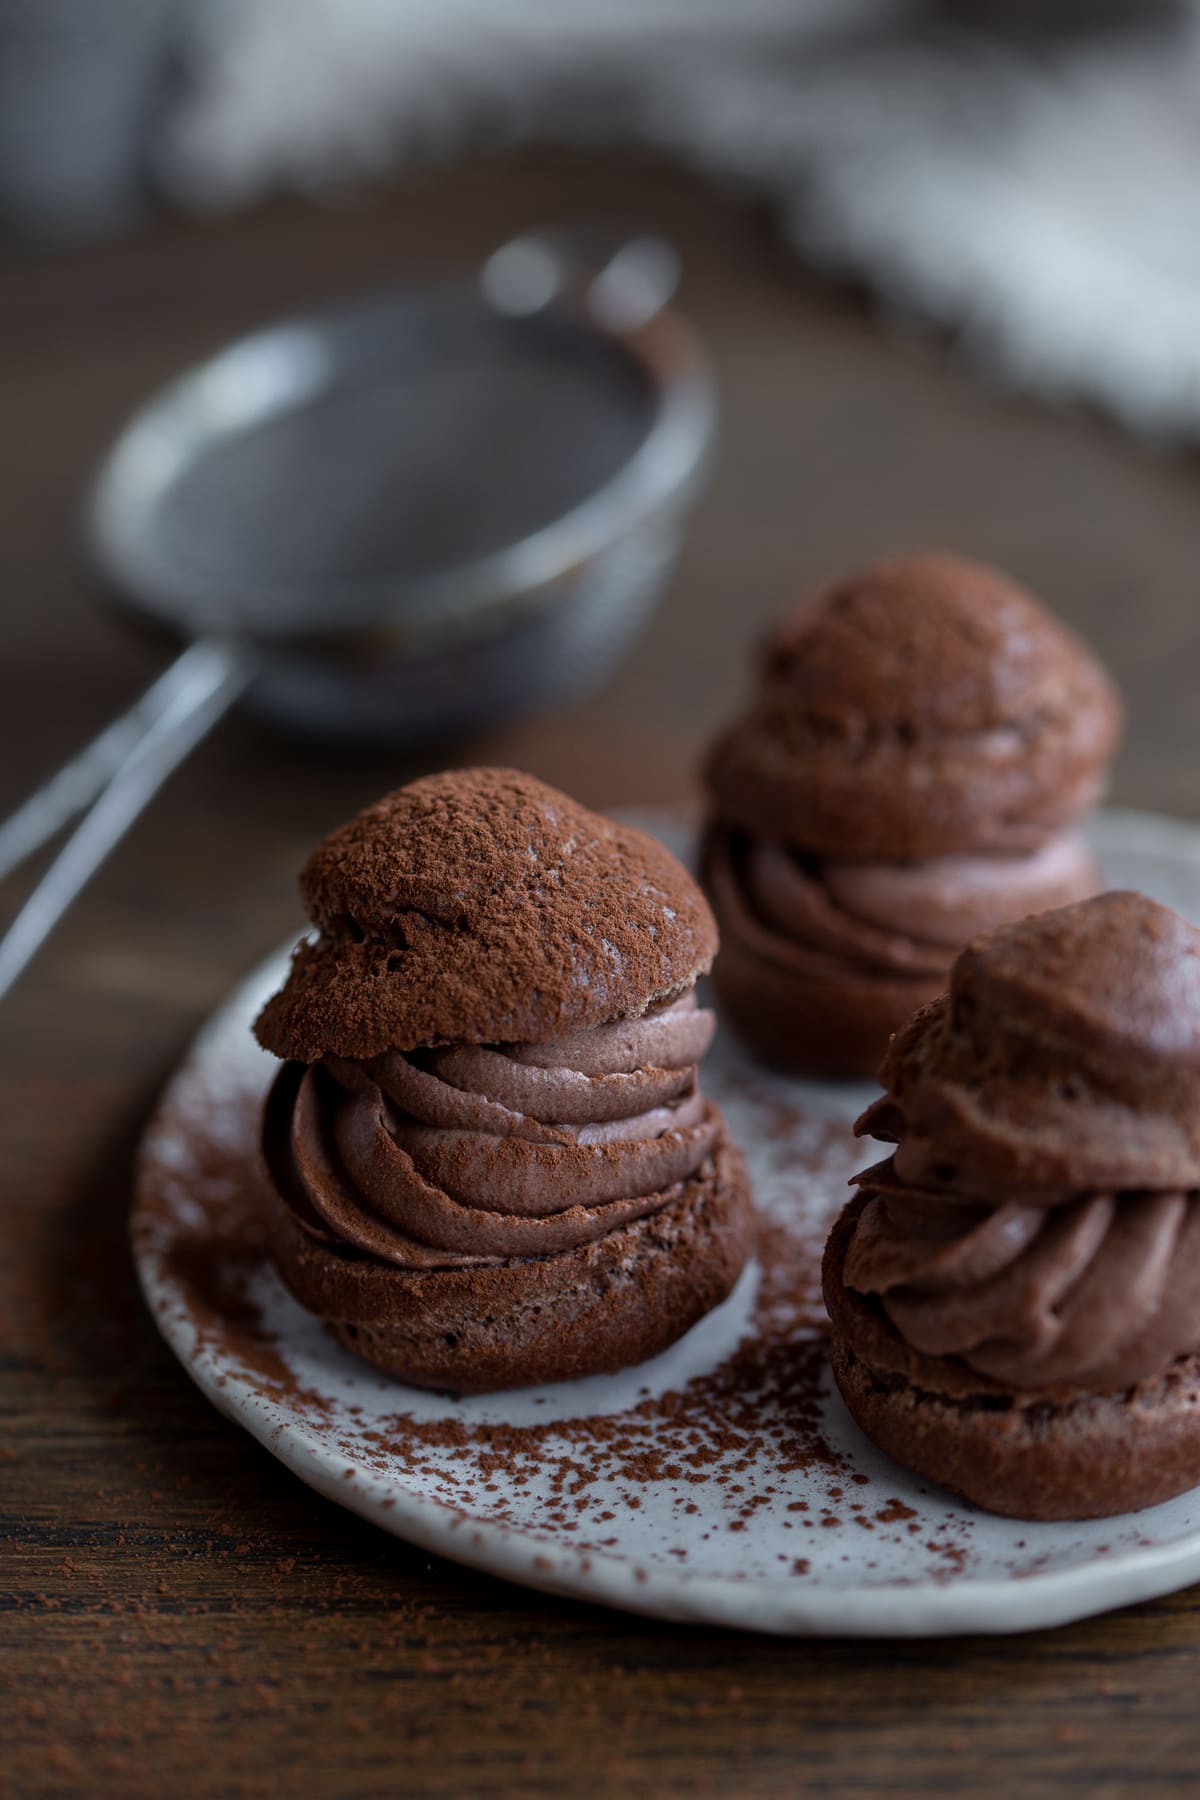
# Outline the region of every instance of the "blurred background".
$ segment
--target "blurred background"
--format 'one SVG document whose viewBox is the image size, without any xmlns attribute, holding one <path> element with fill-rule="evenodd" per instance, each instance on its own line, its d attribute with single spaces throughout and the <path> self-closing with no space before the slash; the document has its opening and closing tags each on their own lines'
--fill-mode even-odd
<svg viewBox="0 0 1200 1800">
<path fill-rule="evenodd" d="M 421 664 L 421 730 L 370 733 L 351 754 L 322 732 L 273 730 L 251 695 L 163 792 L 26 981 L 103 994 L 123 1006 L 204 1001 L 294 920 L 293 872 L 315 836 L 386 786 L 447 760 L 516 761 L 596 804 L 690 802 L 701 744 L 738 701 L 750 648 L 768 617 L 802 586 L 884 551 L 938 543 L 994 560 L 1028 582 L 1093 641 L 1127 691 L 1132 718 L 1117 799 L 1200 815 L 1193 729 L 1200 524 L 1193 448 L 1200 431 L 1200 8 L 1173 0 L 459 0 L 0 0 L 0 383 L 8 427 L 0 457 L 7 601 L 0 624 L 1 805 L 7 812 L 169 661 L 170 644 L 116 616 L 130 564 L 80 544 L 79 509 L 101 459 L 130 414 L 168 380 L 249 330 L 376 290 L 479 297 L 478 272 L 500 244 L 551 224 L 594 246 L 575 285 L 558 271 L 554 308 L 491 286 L 485 312 L 537 316 L 503 375 L 429 316 L 384 332 L 384 355 L 412 354 L 386 381 L 357 365 L 340 411 L 299 406 L 300 434 L 266 435 L 204 487 L 208 508 L 158 539 L 160 584 L 181 568 L 233 610 L 320 565 L 331 608 L 352 613 L 357 580 L 392 575 L 406 597 L 435 552 L 413 548 L 427 527 L 442 567 L 460 572 L 616 479 L 660 418 L 663 392 L 689 394 L 691 434 L 663 529 L 647 536 L 648 511 L 605 517 L 625 556 L 607 565 L 595 617 L 626 609 L 622 630 L 588 638 L 565 676 L 533 639 L 484 679 L 464 663 Z M 677 252 L 683 279 L 646 301 L 626 281 L 606 315 L 588 281 L 629 238 Z M 264 368 L 254 365 L 192 407 L 188 430 L 225 433 L 232 413 L 262 403 Z M 583 550 L 554 574 L 578 599 Z M 160 483 L 163 444 L 155 439 L 137 463 Z M 523 679 L 543 659 L 536 711 L 525 709 Z M 720 403 L 715 436 L 702 417 L 710 374 Z M 486 685 L 512 704 L 471 710 Z M 629 366 L 596 360 L 601 337 Z"/>
<path fill-rule="evenodd" d="M 1189 0 L 690 0 L 444 0 L 433 8 L 408 0 L 3 0 L 0 11 L 0 201 L 13 228 L 52 240 L 133 228 L 154 199 L 199 212 L 244 207 L 281 188 L 356 199 L 397 170 L 446 165 L 464 153 L 534 141 L 604 148 L 636 144 L 774 207 L 781 233 L 810 267 L 867 281 L 890 310 L 948 326 L 981 359 L 1048 394 L 1096 398 L 1150 432 L 1194 434 L 1200 409 L 1200 353 L 1195 328 L 1200 276 L 1200 28 Z"/>
</svg>

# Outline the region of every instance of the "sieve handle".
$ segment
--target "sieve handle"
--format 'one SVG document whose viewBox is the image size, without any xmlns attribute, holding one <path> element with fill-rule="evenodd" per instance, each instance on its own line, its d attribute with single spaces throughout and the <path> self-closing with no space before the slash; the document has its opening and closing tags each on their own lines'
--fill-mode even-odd
<svg viewBox="0 0 1200 1800">
<path fill-rule="evenodd" d="M 244 647 L 222 640 L 202 640 L 187 648 L 139 700 L 0 825 L 0 878 L 9 873 L 86 807 L 85 816 L 33 890 L 0 941 L 0 998 L 7 992 L 75 898 L 167 778 L 238 698 L 256 671 L 256 660 Z"/>
</svg>

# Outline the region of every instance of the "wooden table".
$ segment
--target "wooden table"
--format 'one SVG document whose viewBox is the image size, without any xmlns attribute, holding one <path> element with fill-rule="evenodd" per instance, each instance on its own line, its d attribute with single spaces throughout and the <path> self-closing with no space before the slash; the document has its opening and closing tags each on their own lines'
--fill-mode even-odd
<svg viewBox="0 0 1200 1800">
<path fill-rule="evenodd" d="M 935 1789 L 1153 1795 L 1200 1778 L 1199 1615 L 1194 1592 L 1043 1636 L 921 1644 L 791 1643 L 680 1629 L 540 1598 L 418 1554 L 319 1500 L 202 1400 L 155 1334 L 135 1292 L 123 1235 L 131 1153 L 154 1094 L 195 1027 L 250 962 L 298 925 L 293 872 L 319 834 L 411 770 L 402 758 L 337 759 L 296 748 L 236 718 L 176 778 L 3 1007 L 0 1300 L 4 1425 L 0 1456 L 6 1561 L 0 1786 L 13 1794 L 924 1794 Z M 1194 466 L 1133 447 L 1104 425 L 991 392 L 935 344 L 881 329 L 858 299 L 809 285 L 752 210 L 650 166 L 538 154 L 425 178 L 378 202 L 319 212 L 291 203 L 227 223 L 159 223 L 131 241 L 67 254 L 11 258 L 0 273 L 0 391 L 4 396 L 0 537 L 6 601 L 0 621 L 0 806 L 6 807 L 139 688 L 153 656 L 97 610 L 71 541 L 75 501 L 92 462 L 131 404 L 182 363 L 274 312 L 411 274 L 461 267 L 519 224 L 581 211 L 638 213 L 668 230 L 686 254 L 686 305 L 712 345 L 724 397 L 722 453 L 667 604 L 617 677 L 583 705 L 463 747 L 463 759 L 514 761 L 598 804 L 686 799 L 700 741 L 734 700 L 731 680 L 760 624 L 793 587 L 886 548 L 936 541 L 990 556 L 1028 579 L 1091 636 L 1130 698 L 1130 740 L 1115 783 L 1119 801 L 1200 814 L 1194 704 L 1199 628 L 1200 495 Z"/>
</svg>

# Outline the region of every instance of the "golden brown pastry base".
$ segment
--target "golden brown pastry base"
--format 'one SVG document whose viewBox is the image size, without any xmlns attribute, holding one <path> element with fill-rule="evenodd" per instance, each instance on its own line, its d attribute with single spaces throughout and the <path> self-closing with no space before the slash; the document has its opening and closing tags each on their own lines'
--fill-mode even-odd
<svg viewBox="0 0 1200 1800">
<path fill-rule="evenodd" d="M 1200 1484 L 1200 1355 L 1181 1356 L 1160 1378 L 1115 1395 L 1014 1394 L 970 1370 L 959 1358 L 925 1356 L 905 1343 L 876 1302 L 843 1286 L 844 1256 L 865 1199 L 858 1197 L 847 1206 L 830 1233 L 823 1268 L 825 1298 L 832 1322 L 831 1362 L 836 1382 L 851 1415 L 869 1438 L 897 1462 L 994 1513 L 1034 1520 L 1086 1519 L 1140 1510 Z"/>
<path fill-rule="evenodd" d="M 943 991 L 950 972 L 934 977 L 859 973 L 848 966 L 826 977 L 819 967 L 801 971 L 770 960 L 740 938 L 733 923 L 725 919 L 721 948 L 712 974 L 724 1018 L 758 1057 L 771 1066 L 796 1075 L 830 1079 L 873 1079 L 893 1033 L 908 1021 L 913 1012 Z"/>
<path fill-rule="evenodd" d="M 753 1220 L 748 1183 L 740 1153 L 723 1137 L 706 1166 L 663 1209 L 572 1252 L 478 1268 L 410 1272 L 371 1258 L 330 1250 L 308 1235 L 272 1189 L 269 1219 L 270 1246 L 280 1274 L 298 1301 L 320 1317 L 344 1346 L 374 1366 L 409 1384 L 463 1393 L 484 1392 L 614 1372 L 662 1352 L 731 1292 L 752 1248 Z"/>
</svg>

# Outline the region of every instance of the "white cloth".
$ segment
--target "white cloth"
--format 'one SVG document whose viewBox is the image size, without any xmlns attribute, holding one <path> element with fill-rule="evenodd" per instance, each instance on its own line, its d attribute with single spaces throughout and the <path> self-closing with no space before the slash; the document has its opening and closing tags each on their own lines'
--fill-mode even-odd
<svg viewBox="0 0 1200 1800">
<path fill-rule="evenodd" d="M 446 157 L 461 146 L 520 139 L 644 142 L 776 197 L 786 234 L 812 265 L 867 281 L 886 305 L 934 321 L 1006 377 L 1056 399 L 1099 401 L 1136 429 L 1163 437 L 1200 438 L 1200 17 L 1192 7 L 1130 2 L 1135 25 L 1111 21 L 1091 34 L 1069 26 L 1077 5 L 996 8 L 994 31 L 972 23 L 980 2 L 932 10 L 883 0 L 439 0 L 209 0 L 197 12 L 192 84 L 166 125 L 158 162 L 174 195 L 197 204 L 233 204 L 274 185 L 316 186 L 363 178 L 399 161 Z"/>
</svg>

